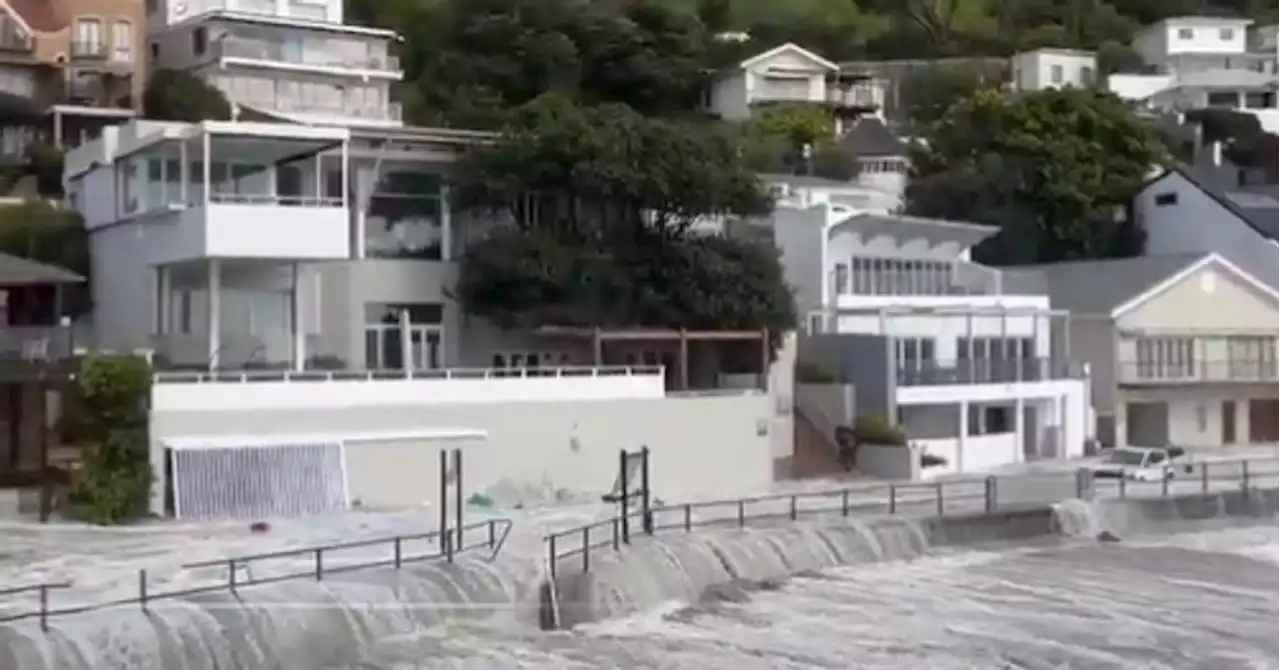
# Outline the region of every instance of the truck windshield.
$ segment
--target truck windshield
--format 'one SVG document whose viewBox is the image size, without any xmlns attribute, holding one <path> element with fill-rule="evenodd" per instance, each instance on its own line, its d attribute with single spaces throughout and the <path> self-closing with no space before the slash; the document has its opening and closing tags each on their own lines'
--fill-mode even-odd
<svg viewBox="0 0 1280 670">
<path fill-rule="evenodd" d="M 1108 458 L 1106 462 L 1130 466 L 1142 466 L 1146 452 L 1136 450 L 1124 449 L 1115 449 Z"/>
</svg>

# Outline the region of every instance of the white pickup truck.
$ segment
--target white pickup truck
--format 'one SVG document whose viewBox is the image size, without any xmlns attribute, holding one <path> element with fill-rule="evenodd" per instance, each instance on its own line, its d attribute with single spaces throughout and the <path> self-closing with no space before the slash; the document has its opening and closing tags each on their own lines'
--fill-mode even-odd
<svg viewBox="0 0 1280 670">
<path fill-rule="evenodd" d="M 1132 446 L 1115 448 L 1098 463 L 1090 467 L 1095 478 L 1120 478 L 1138 481 L 1156 481 L 1172 478 L 1180 471 L 1191 472 L 1191 465 L 1184 466 L 1178 461 L 1186 454 L 1183 449 L 1175 446 L 1157 447 L 1140 447 Z"/>
</svg>

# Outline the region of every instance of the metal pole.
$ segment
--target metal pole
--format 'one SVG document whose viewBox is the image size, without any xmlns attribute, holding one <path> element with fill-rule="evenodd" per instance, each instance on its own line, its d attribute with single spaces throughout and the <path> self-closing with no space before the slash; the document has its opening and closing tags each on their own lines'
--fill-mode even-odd
<svg viewBox="0 0 1280 670">
<path fill-rule="evenodd" d="M 627 473 L 627 453 L 625 449 L 620 450 L 619 467 L 619 478 L 620 496 L 619 500 L 620 510 L 619 519 L 620 517 L 622 539 L 624 543 L 629 543 L 629 532 L 628 511 L 630 494 Z"/>
<path fill-rule="evenodd" d="M 453 449 L 454 471 L 455 510 L 455 522 L 457 541 L 453 548 L 459 551 L 465 546 L 464 537 L 464 511 L 463 464 L 462 452 L 460 448 Z"/>
<path fill-rule="evenodd" d="M 641 503 L 643 514 L 642 520 L 643 526 L 643 532 L 648 535 L 653 535 L 653 528 L 651 506 L 650 479 L 650 452 L 649 447 L 645 446 L 641 448 Z"/>
<path fill-rule="evenodd" d="M 438 540 L 441 545 L 442 552 L 448 557 L 451 553 L 449 549 L 450 539 L 448 524 L 448 452 L 442 449 L 439 453 L 439 521 Z"/>
</svg>

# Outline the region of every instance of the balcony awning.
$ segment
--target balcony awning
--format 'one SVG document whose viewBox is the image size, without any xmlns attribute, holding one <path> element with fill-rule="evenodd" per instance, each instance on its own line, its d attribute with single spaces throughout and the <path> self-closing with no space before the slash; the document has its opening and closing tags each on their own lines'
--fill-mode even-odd
<svg viewBox="0 0 1280 670">
<path fill-rule="evenodd" d="M 44 285 L 79 284 L 84 282 L 85 278 L 69 270 L 56 266 L 42 263 L 0 252 L 0 287 L 6 287 Z"/>
<path fill-rule="evenodd" d="M 828 231 L 829 236 L 841 232 L 850 232 L 869 238 L 880 236 L 888 236 L 901 242 L 924 239 L 934 245 L 952 243 L 964 248 L 973 246 L 999 231 L 996 227 L 976 224 L 898 215 L 867 213 L 860 213 L 834 224 Z"/>
</svg>

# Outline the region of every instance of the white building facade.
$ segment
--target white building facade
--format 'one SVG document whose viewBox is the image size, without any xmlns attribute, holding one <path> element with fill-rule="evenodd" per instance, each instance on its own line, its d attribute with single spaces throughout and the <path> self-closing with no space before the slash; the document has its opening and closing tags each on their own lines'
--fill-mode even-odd
<svg viewBox="0 0 1280 670">
<path fill-rule="evenodd" d="M 1092 87 L 1096 83 L 1097 63 L 1096 55 L 1092 52 L 1080 50 L 1046 48 L 1015 54 L 1011 60 L 1011 85 L 1017 91 L 1032 91 L 1063 88 L 1069 86 L 1080 88 Z"/>
<path fill-rule="evenodd" d="M 1027 460 L 1081 455 L 1090 427 L 1087 372 L 1071 361 L 1065 314 L 1052 310 L 1042 285 L 1025 286 L 996 270 L 968 262 L 968 249 L 995 231 L 985 227 L 881 214 L 843 215 L 827 204 L 803 210 L 779 208 L 772 225 L 789 281 L 796 289 L 799 310 L 808 316 L 800 356 L 855 386 L 858 415 L 880 414 L 899 424 L 912 442 L 946 463 L 924 471 L 926 476 L 986 469 Z M 797 414 L 808 409 L 797 403 Z"/>
<path fill-rule="evenodd" d="M 161 67 L 195 72 L 222 91 L 243 112 L 253 112 L 290 121 L 347 125 L 399 126 L 403 118 L 398 104 L 392 101 L 392 85 L 404 77 L 391 45 L 398 39 L 393 31 L 344 25 L 341 0 L 304 1 L 300 0 L 162 0 L 149 4 L 148 31 L 152 62 Z"/>
<path fill-rule="evenodd" d="M 743 121 L 751 118 L 755 108 L 760 105 L 783 103 L 816 103 L 859 112 L 871 112 L 884 107 L 884 89 L 880 83 L 866 77 L 842 78 L 837 64 L 794 44 L 787 43 L 747 59 L 713 77 L 704 102 L 708 111 L 730 121 Z"/>
</svg>

